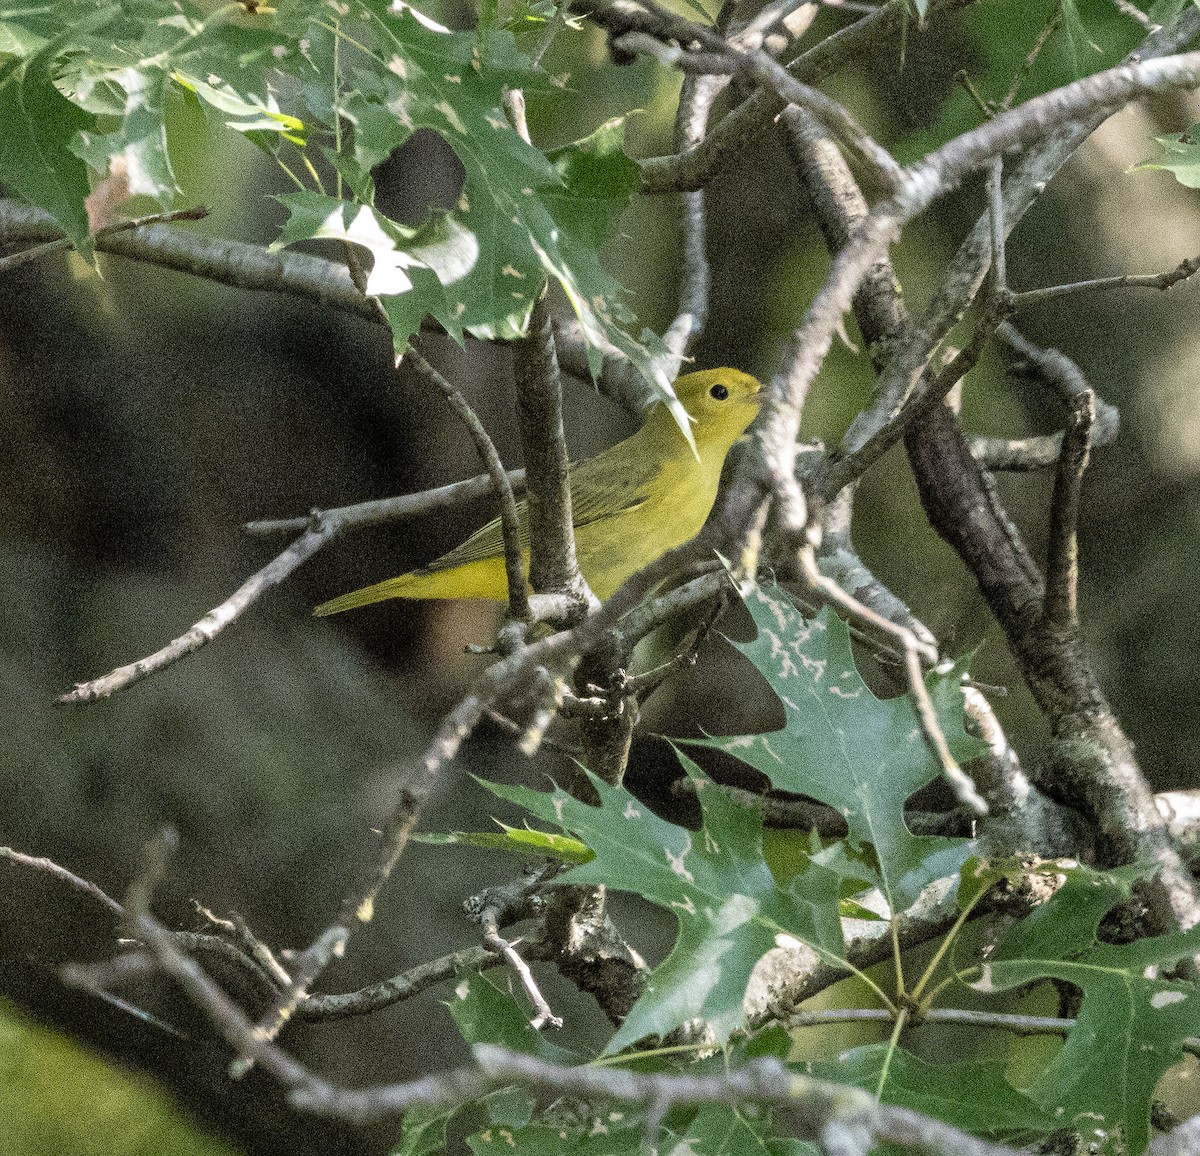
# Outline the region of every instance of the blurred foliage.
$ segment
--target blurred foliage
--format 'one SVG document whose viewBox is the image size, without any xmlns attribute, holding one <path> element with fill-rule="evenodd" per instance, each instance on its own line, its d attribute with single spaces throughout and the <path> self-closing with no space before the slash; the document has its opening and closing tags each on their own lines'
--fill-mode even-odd
<svg viewBox="0 0 1200 1156">
<path fill-rule="evenodd" d="M 168 1097 L 150 1081 L 123 1072 L 62 1035 L 30 1024 L 0 1001 L 0 1130 L 6 1156 L 130 1156 L 232 1156 L 233 1150 L 201 1132 L 172 1105 Z"/>
</svg>

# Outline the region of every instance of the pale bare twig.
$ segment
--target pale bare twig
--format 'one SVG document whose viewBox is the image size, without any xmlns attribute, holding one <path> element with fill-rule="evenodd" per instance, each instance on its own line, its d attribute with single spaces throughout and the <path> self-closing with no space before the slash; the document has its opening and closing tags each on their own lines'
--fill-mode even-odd
<svg viewBox="0 0 1200 1156">
<path fill-rule="evenodd" d="M 1043 614 L 1048 623 L 1063 629 L 1077 628 L 1078 545 L 1077 537 L 1081 484 L 1090 454 L 1092 428 L 1097 410 L 1094 392 L 1085 385 L 1067 401 L 1068 411 L 1052 499 Z"/>
<path fill-rule="evenodd" d="M 845 436 L 843 456 L 824 465 L 818 471 L 814 483 L 818 493 L 830 501 L 842 488 L 858 478 L 890 448 L 903 438 L 905 431 L 941 402 L 977 363 L 991 337 L 1008 313 L 1002 298 L 998 298 L 976 324 L 969 341 L 936 375 L 907 392 L 892 391 L 885 386 L 870 409 L 859 415 Z"/>
<path fill-rule="evenodd" d="M 1017 1156 L 1015 1149 L 976 1139 L 950 1126 L 903 1108 L 880 1104 L 869 1093 L 796 1074 L 774 1059 L 760 1059 L 718 1075 L 671 1075 L 634 1072 L 615 1067 L 563 1067 L 491 1045 L 478 1045 L 474 1048 L 475 1065 L 401 1084 L 345 1092 L 312 1080 L 293 1091 L 292 1100 L 298 1106 L 320 1114 L 337 1115 L 362 1123 L 397 1115 L 416 1105 L 439 1106 L 479 1098 L 494 1088 L 513 1083 L 554 1093 L 667 1107 L 675 1104 L 734 1103 L 747 1099 L 785 1108 L 799 1138 L 818 1139 L 831 1119 L 863 1125 L 876 1138 L 929 1154 L 952 1151 L 959 1156 Z"/>
<path fill-rule="evenodd" d="M 1006 231 L 1004 227 L 1003 210 L 1003 157 L 997 156 L 991 162 L 990 178 L 988 184 L 988 201 L 991 225 L 992 257 L 992 291 L 998 297 L 1007 292 L 1007 276 L 1005 246 Z"/>
<path fill-rule="evenodd" d="M 257 1062 L 289 1089 L 293 1103 L 303 1110 L 338 1116 L 359 1124 L 392 1116 L 418 1104 L 451 1108 L 511 1082 L 530 1087 L 632 1102 L 662 1104 L 736 1103 L 747 1099 L 786 1105 L 807 1136 L 818 1134 L 831 1118 L 859 1118 L 876 1136 L 928 1153 L 951 1144 L 965 1156 L 1013 1156 L 1011 1150 L 977 1141 L 936 1120 L 897 1108 L 881 1107 L 866 1093 L 789 1072 L 777 1061 L 757 1061 L 735 1071 L 716 1076 L 644 1074 L 612 1068 L 566 1068 L 521 1057 L 502 1048 L 477 1045 L 473 1065 L 395 1085 L 353 1090 L 341 1089 L 312 1074 L 254 1026 L 237 1005 L 173 942 L 173 937 L 148 911 L 154 887 L 165 869 L 171 843 L 163 837 L 150 848 L 145 869 L 130 890 L 126 913 L 131 932 L 146 945 L 158 965 L 207 1016 L 244 1062 Z"/>
<path fill-rule="evenodd" d="M 93 243 L 100 247 L 103 242 L 122 233 L 142 229 L 150 225 L 201 220 L 208 216 L 208 208 L 200 206 L 189 209 L 155 214 L 116 223 L 97 230 L 93 237 Z M 37 244 L 29 248 L 0 259 L 0 274 L 54 253 L 72 249 L 75 245 L 69 238 L 62 237 Z"/>
<path fill-rule="evenodd" d="M 343 955 L 354 928 L 370 922 L 374 916 L 376 899 L 406 847 L 419 817 L 420 809 L 431 785 L 426 781 L 419 789 L 408 788 L 400 792 L 386 823 L 380 852 L 375 865 L 364 883 L 344 897 L 338 921 L 324 930 L 306 949 L 291 960 L 290 984 L 279 992 L 270 1009 L 260 1019 L 254 1030 L 260 1041 L 273 1041 L 308 996 L 311 986 L 333 959 Z M 235 1077 L 244 1075 L 257 1056 L 243 1054 L 231 1071 Z"/>
<path fill-rule="evenodd" d="M 416 996 L 437 983 L 452 979 L 466 971 L 479 971 L 503 965 L 504 960 L 489 947 L 474 945 L 416 966 L 384 981 L 348 993 L 312 993 L 297 1008 L 297 1018 L 306 1021 L 334 1020 L 370 1014 Z"/>
<path fill-rule="evenodd" d="M 749 143 L 758 139 L 765 128 L 785 107 L 785 101 L 773 91 L 759 90 L 728 113 L 714 126 L 702 143 L 675 155 L 645 159 L 640 162 L 643 193 L 677 192 L 703 187 Z M 854 24 L 823 39 L 788 65 L 788 70 L 797 80 L 814 85 L 896 33 L 909 17 L 908 0 L 890 0 L 883 7 L 868 14 Z M 946 0 L 931 4 L 926 17 L 927 21 L 967 4 L 971 0 Z"/>
<path fill-rule="evenodd" d="M 222 931 L 251 960 L 264 972 L 277 987 L 283 987 L 290 983 L 290 977 L 269 946 L 252 931 L 244 917 L 234 911 L 229 918 L 221 918 L 197 901 L 193 900 L 193 905 L 199 914 L 211 924 Z"/>
<path fill-rule="evenodd" d="M 678 310 L 664 337 L 664 341 L 676 362 L 675 369 L 669 376 L 676 376 L 680 364 L 707 323 L 710 295 L 711 277 L 706 250 L 706 195 L 703 189 L 684 191 L 681 195 L 683 233 L 681 273 Z M 713 103 L 728 82 L 725 78 L 710 76 L 685 76 L 677 110 L 674 141 L 677 152 L 696 146 L 704 139 Z"/>
<path fill-rule="evenodd" d="M 845 107 L 817 89 L 799 80 L 762 48 L 743 52 L 708 27 L 688 20 L 658 6 L 655 0 L 576 0 L 574 7 L 618 38 L 634 30 L 661 40 L 676 40 L 689 49 L 693 42 L 721 63 L 719 67 L 743 74 L 774 93 L 783 104 L 791 103 L 803 108 L 823 123 L 835 137 L 868 167 L 881 187 L 891 190 L 897 187 L 902 170 L 893 157 L 868 134 Z"/>
<path fill-rule="evenodd" d="M 163 225 L 150 225 L 134 230 L 95 238 L 97 252 L 104 252 L 218 282 L 238 289 L 278 291 L 377 323 L 382 323 L 373 305 L 359 293 L 344 265 L 327 259 L 289 251 L 270 252 L 261 246 L 208 236 Z M 58 239 L 62 232 L 49 212 L 0 198 L 0 243 Z"/>
<path fill-rule="evenodd" d="M 500 504 L 500 516 L 504 545 L 505 567 L 508 585 L 509 612 L 512 619 L 523 622 L 530 617 L 524 560 L 520 542 L 520 523 L 515 499 L 508 478 L 492 440 L 478 417 L 459 391 L 415 349 L 408 352 L 409 363 L 441 392 L 469 432 L 488 473 Z"/>
<path fill-rule="evenodd" d="M 998 110 L 1005 110 L 1011 107 L 1024 80 L 1028 75 L 1052 35 L 1062 23 L 1063 16 L 1061 6 L 1054 5 L 1049 17 L 1039 32 L 1034 44 L 1026 55 L 1015 75 L 1007 93 L 998 106 Z"/>
<path fill-rule="evenodd" d="M 1021 1036 L 1052 1035 L 1067 1035 L 1075 1026 L 1075 1019 L 1060 1017 L 1046 1017 L 984 1011 L 979 1009 L 935 1008 L 927 1009 L 920 1017 L 920 1022 L 967 1025 L 998 1030 Z M 781 1022 L 788 1030 L 858 1022 L 892 1023 L 896 1016 L 886 1008 L 845 1008 L 794 1012 Z"/>
<path fill-rule="evenodd" d="M 307 517 L 249 522 L 244 528 L 251 534 L 266 534 L 303 531 L 299 538 L 187 631 L 156 652 L 87 682 L 80 683 L 58 700 L 65 703 L 84 703 L 103 699 L 201 649 L 242 616 L 259 599 L 291 575 L 312 556 L 344 532 L 435 511 L 494 492 L 493 480 L 487 474 L 416 494 L 364 502 L 327 510 L 315 510 Z M 524 487 L 524 470 L 514 470 L 506 474 L 514 490 Z"/>
<path fill-rule="evenodd" d="M 523 988 L 534 1007 L 536 1014 L 529 1024 L 537 1032 L 547 1025 L 558 1028 L 564 1023 L 560 1016 L 555 1015 L 542 993 L 528 965 L 516 951 L 513 943 L 503 937 L 500 933 L 495 912 L 489 909 L 480 914 L 485 944 L 504 959 L 508 966 L 517 973 Z"/>
<path fill-rule="evenodd" d="M 119 917 L 123 917 L 124 909 L 121 904 L 109 896 L 96 884 L 84 879 L 46 857 L 32 856 L 9 847 L 0 846 L 0 857 L 21 866 L 32 869 L 57 879 L 80 891 L 101 903 L 111 913 Z"/>
<path fill-rule="evenodd" d="M 1157 32 L 1162 26 L 1153 22 L 1148 15 L 1129 0 L 1111 0 L 1115 9 L 1122 14 L 1133 20 L 1149 33 Z"/>
<path fill-rule="evenodd" d="M 1019 310 L 1064 296 L 1092 292 L 1131 287 L 1165 291 L 1190 278 L 1200 269 L 1200 256 L 1183 259 L 1174 269 L 1156 274 L 1124 274 L 1010 293 L 1009 302 L 1014 310 Z"/>
<path fill-rule="evenodd" d="M 289 518 L 255 520 L 244 524 L 243 531 L 256 536 L 301 532 L 311 528 L 318 529 L 328 522 L 334 523 L 333 537 L 347 530 L 359 529 L 426 514 L 493 493 L 495 488 L 489 475 L 482 475 L 416 493 L 366 501 L 347 506 L 312 510 L 308 515 Z M 523 492 L 525 484 L 525 469 L 506 471 L 514 494 Z"/>
<path fill-rule="evenodd" d="M 342 528 L 335 522 L 327 521 L 307 531 L 288 548 L 243 583 L 230 597 L 207 613 L 188 630 L 157 651 L 132 663 L 117 668 L 98 678 L 76 684 L 72 690 L 60 696 L 58 702 L 70 704 L 82 704 L 102 699 L 167 667 L 207 645 L 238 618 L 265 593 L 281 583 L 330 540 Z"/>
</svg>

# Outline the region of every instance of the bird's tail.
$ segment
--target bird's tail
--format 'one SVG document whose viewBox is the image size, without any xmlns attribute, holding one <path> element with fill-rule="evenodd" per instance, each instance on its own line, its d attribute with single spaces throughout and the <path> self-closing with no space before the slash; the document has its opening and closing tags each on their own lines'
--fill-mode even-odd
<svg viewBox="0 0 1200 1156">
<path fill-rule="evenodd" d="M 469 598 L 505 601 L 507 597 L 507 582 L 503 556 L 476 559 L 462 564 L 440 567 L 436 564 L 427 569 L 417 570 L 335 598 L 316 607 L 313 614 L 327 616 L 392 598 L 433 599 Z"/>
<path fill-rule="evenodd" d="M 420 576 L 415 574 L 405 574 L 340 596 L 318 605 L 313 612 L 315 616 L 328 616 L 396 597 L 415 596 L 409 593 L 409 589 Z"/>
</svg>

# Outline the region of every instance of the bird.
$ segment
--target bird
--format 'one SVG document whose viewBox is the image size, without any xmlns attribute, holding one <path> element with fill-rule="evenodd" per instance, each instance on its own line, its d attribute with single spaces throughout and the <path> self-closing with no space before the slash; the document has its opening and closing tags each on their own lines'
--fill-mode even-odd
<svg viewBox="0 0 1200 1156">
<path fill-rule="evenodd" d="M 600 602 L 608 600 L 629 576 L 699 532 L 715 503 L 720 474 L 728 452 L 758 414 L 764 387 L 751 375 L 729 367 L 691 372 L 676 379 L 675 393 L 692 420 L 693 451 L 665 402 L 654 404 L 640 430 L 598 455 L 570 466 L 568 473 L 577 556 L 581 572 Z M 326 616 L 393 598 L 508 600 L 501 520 L 496 519 L 476 531 L 460 545 L 422 568 L 331 599 L 315 608 L 315 615 Z M 527 573 L 529 548 L 527 501 L 518 503 L 521 548 Z"/>
</svg>

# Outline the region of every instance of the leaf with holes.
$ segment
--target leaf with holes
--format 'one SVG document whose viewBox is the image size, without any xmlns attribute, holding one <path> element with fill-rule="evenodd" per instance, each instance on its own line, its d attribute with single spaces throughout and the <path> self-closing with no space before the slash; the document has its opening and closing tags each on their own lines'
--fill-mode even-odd
<svg viewBox="0 0 1200 1156">
<path fill-rule="evenodd" d="M 1161 1076 L 1182 1058 L 1184 1040 L 1200 1034 L 1200 991 L 1195 984 L 1160 978 L 1178 962 L 1200 954 L 1200 927 L 1120 945 L 1097 940 L 1101 923 L 1115 905 L 1130 900 L 1133 885 L 1147 870 L 1137 867 L 1104 872 L 1073 866 L 1063 868 L 1065 882 L 1049 901 L 1012 929 L 975 973 L 970 986 L 980 992 L 1001 992 L 1051 978 L 1077 987 L 1083 996 L 1075 1022 L 1063 1045 L 1029 1090 L 1029 1096 L 1063 1126 L 1079 1129 L 1097 1153 L 1142 1153 L 1148 1141 L 1151 1100 Z"/>
<path fill-rule="evenodd" d="M 758 669 L 784 706 L 784 728 L 770 733 L 688 741 L 725 751 L 765 774 L 775 788 L 809 796 L 836 808 L 846 819 L 852 849 L 872 851 L 878 870 L 878 884 L 894 913 L 908 908 L 928 882 L 958 873 L 971 848 L 968 841 L 911 834 L 904 821 L 905 800 L 939 776 L 940 766 L 927 748 L 915 709 L 907 695 L 881 701 L 873 695 L 855 668 L 848 629 L 828 608 L 807 622 L 781 589 L 750 586 L 743 595 L 759 632 L 754 642 L 734 644 Z M 961 688 L 956 675 L 930 675 L 926 682 L 941 726 L 955 757 L 962 762 L 986 753 L 986 745 L 964 732 Z"/>
<path fill-rule="evenodd" d="M 653 973 L 645 991 L 605 1049 L 609 1054 L 650 1035 L 662 1036 L 694 1018 L 703 1018 L 720 1043 L 744 1023 L 743 1001 L 751 972 L 765 953 L 788 939 L 801 940 L 829 958 L 839 959 L 844 948 L 838 906 L 840 875 L 814 862 L 784 887 L 777 882 L 763 859 L 761 817 L 757 811 L 737 805 L 711 783 L 691 760 L 680 754 L 684 769 L 695 784 L 703 815 L 702 827 L 694 832 L 659 818 L 627 791 L 593 779 L 601 806 L 589 806 L 559 788 L 549 793 L 485 782 L 488 789 L 573 834 L 590 848 L 595 858 L 559 876 L 556 882 L 595 883 L 630 891 L 673 912 L 679 924 L 678 941 L 669 956 Z"/>
</svg>

